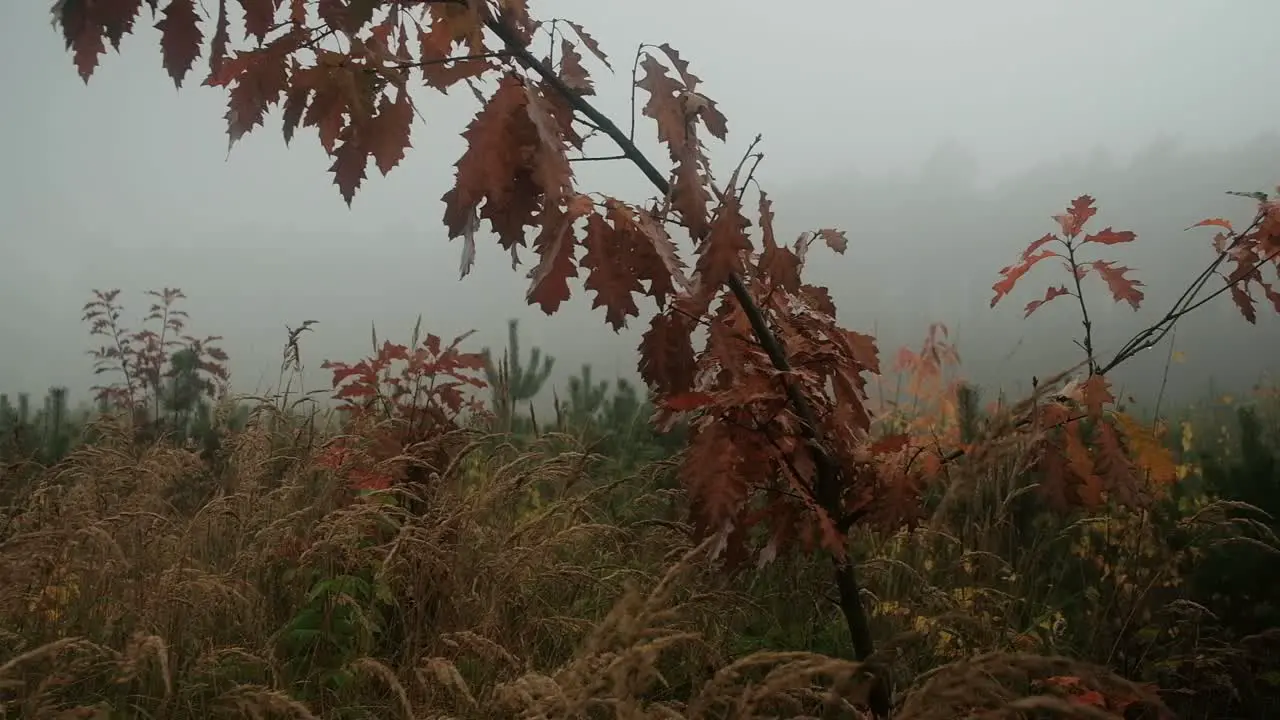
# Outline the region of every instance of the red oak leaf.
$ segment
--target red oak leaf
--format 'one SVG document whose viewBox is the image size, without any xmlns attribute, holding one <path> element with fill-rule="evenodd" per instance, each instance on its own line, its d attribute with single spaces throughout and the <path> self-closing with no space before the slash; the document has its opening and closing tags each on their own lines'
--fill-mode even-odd
<svg viewBox="0 0 1280 720">
<path fill-rule="evenodd" d="M 1137 288 L 1143 285 L 1141 281 L 1123 277 L 1132 269 L 1124 266 L 1115 266 L 1114 262 L 1108 261 L 1095 261 L 1090 265 L 1106 282 L 1116 302 L 1124 301 L 1130 304 L 1133 309 L 1137 311 L 1145 294 Z"/>
<path fill-rule="evenodd" d="M 1024 257 L 1022 262 L 1002 268 L 999 273 L 1003 278 L 993 284 L 992 288 L 995 294 L 990 302 L 990 307 L 994 307 L 1004 296 L 1010 293 L 1020 278 L 1024 275 L 1035 265 L 1045 259 L 1052 257 L 1062 257 L 1058 253 L 1045 250 Z"/>
<path fill-rule="evenodd" d="M 162 33 L 160 41 L 164 67 L 174 81 L 176 87 L 181 88 L 183 80 L 199 55 L 204 36 L 199 26 L 199 19 L 194 8 L 194 0 L 171 0 L 162 12 L 163 18 L 154 26 Z"/>
<path fill-rule="evenodd" d="M 643 288 L 633 269 L 631 260 L 635 252 L 635 237 L 634 226 L 614 227 L 600 214 L 592 213 L 587 218 L 586 234 L 583 243 L 586 251 L 580 263 L 588 272 L 584 285 L 586 289 L 595 293 L 592 308 L 606 307 L 606 321 L 617 331 L 625 325 L 627 316 L 638 316 L 639 310 L 634 299 L 634 294 L 643 293 Z"/>
<path fill-rule="evenodd" d="M 377 114 L 370 121 L 367 128 L 369 143 L 369 151 L 373 156 L 382 175 L 386 175 L 403 160 L 407 148 L 411 147 L 410 134 L 414 113 L 407 89 L 401 88 L 398 92 L 396 101 L 392 102 L 385 94 L 381 99 Z"/>
<path fill-rule="evenodd" d="M 1046 291 L 1045 296 L 1041 299 L 1028 303 L 1025 309 L 1024 318 L 1028 317 L 1041 306 L 1058 297 L 1070 294 L 1065 286 L 1051 286 Z"/>
<path fill-rule="evenodd" d="M 1196 223 L 1188 228 L 1188 230 L 1193 228 L 1211 226 L 1221 227 L 1225 229 L 1229 232 L 1233 232 L 1233 225 L 1229 220 L 1222 218 L 1207 218 Z"/>
<path fill-rule="evenodd" d="M 261 44 L 275 23 L 275 14 L 276 8 L 279 4 L 279 0 L 239 0 L 244 13 L 244 25 L 246 34 L 255 37 Z"/>
<path fill-rule="evenodd" d="M 1110 226 L 1097 233 L 1088 235 L 1084 238 L 1083 243 L 1093 243 L 1105 245 L 1112 245 L 1133 242 L 1136 238 L 1136 234 L 1130 231 L 1114 231 Z"/>
<path fill-rule="evenodd" d="M 1058 222 L 1064 235 L 1069 238 L 1074 238 L 1079 235 L 1087 221 L 1095 215 L 1097 211 L 1093 206 L 1095 199 L 1087 195 L 1083 195 L 1072 201 L 1071 205 L 1064 214 L 1056 215 L 1052 218 Z"/>
</svg>

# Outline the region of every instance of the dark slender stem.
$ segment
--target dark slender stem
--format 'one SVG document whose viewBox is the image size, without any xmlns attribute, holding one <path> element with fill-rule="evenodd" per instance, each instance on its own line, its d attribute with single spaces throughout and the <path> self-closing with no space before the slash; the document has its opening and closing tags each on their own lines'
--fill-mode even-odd
<svg viewBox="0 0 1280 720">
<path fill-rule="evenodd" d="M 1157 396 L 1153 412 L 1153 424 L 1159 422 L 1162 402 L 1166 390 L 1172 362 L 1175 351 L 1176 337 L 1176 332 L 1174 332 L 1170 342 L 1169 351 L 1163 369 L 1160 387 Z"/>
<path fill-rule="evenodd" d="M 392 67 L 400 69 L 407 69 L 418 68 L 433 65 L 467 61 L 500 58 L 506 58 L 510 56 L 510 53 L 506 51 L 497 51 L 492 52 L 463 56 L 454 56 L 423 61 L 395 63 L 388 64 L 387 67 Z"/>
<path fill-rule="evenodd" d="M 636 120 L 636 97 L 638 86 L 636 78 L 638 71 L 644 45 L 642 42 L 637 48 L 634 58 L 631 79 L 630 114 L 630 128 L 627 137 L 634 143 Z"/>
<path fill-rule="evenodd" d="M 1082 290 L 1082 278 L 1075 255 L 1076 247 L 1070 240 L 1062 241 L 1068 253 L 1068 262 L 1074 279 L 1075 293 L 1082 315 L 1082 321 L 1084 329 L 1083 346 L 1086 356 L 1086 360 L 1090 375 L 1095 374 L 1097 367 L 1094 357 L 1092 338 L 1092 325 Z"/>
<path fill-rule="evenodd" d="M 1195 298 L 1241 240 L 1256 228 L 1264 220 L 1264 215 L 1259 213 L 1249 227 L 1237 235 L 1231 244 L 1220 252 L 1213 262 L 1195 279 L 1168 311 L 1159 321 L 1130 338 L 1107 364 L 1098 370 L 1099 374 L 1105 374 L 1142 351 L 1156 345 L 1168 334 L 1179 319 L 1227 291 L 1267 263 L 1275 259 L 1280 251 L 1259 260 L 1249 272 L 1233 280 L 1228 280 L 1222 287 L 1196 302 Z"/>
<path fill-rule="evenodd" d="M 609 155 L 607 156 L 590 156 L 573 158 L 569 158 L 569 162 L 584 162 L 607 161 L 626 159 L 626 155 Z"/>
</svg>

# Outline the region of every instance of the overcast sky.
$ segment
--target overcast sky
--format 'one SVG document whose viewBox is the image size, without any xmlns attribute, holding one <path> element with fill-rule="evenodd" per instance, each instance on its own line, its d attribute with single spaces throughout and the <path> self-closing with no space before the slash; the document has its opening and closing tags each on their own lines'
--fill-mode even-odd
<svg viewBox="0 0 1280 720">
<path fill-rule="evenodd" d="M 528 343 L 549 345 L 565 373 L 589 359 L 603 375 L 633 371 L 635 333 L 616 339 L 582 295 L 550 321 L 523 305 L 525 282 L 495 250 L 482 251 L 477 272 L 458 283 L 459 244 L 445 241 L 440 196 L 450 186 L 462 129 L 477 103 L 466 91 L 448 99 L 423 89 L 417 99 L 427 118 L 413 127 L 413 150 L 389 178 L 371 177 L 348 211 L 326 173 L 328 162 L 310 130 L 286 149 L 275 116 L 227 154 L 223 92 L 198 86 L 202 64 L 179 92 L 161 68 L 154 30 L 125 38 L 120 55 L 109 53 L 87 87 L 80 81 L 42 0 L 11 0 L 0 5 L 0 128 L 0 391 L 40 391 L 54 383 L 86 388 L 88 364 L 78 310 L 92 287 L 121 287 L 137 309 L 144 289 L 176 284 L 188 291 L 195 332 L 227 335 L 238 388 L 250 391 L 272 381 L 285 323 L 322 322 L 303 353 L 351 359 L 366 348 L 370 321 L 391 337 L 406 337 L 416 315 L 442 335 L 477 328 L 481 343 L 501 343 L 507 316 L 524 319 Z M 1275 130 L 1280 111 L 1273 29 L 1280 26 L 1280 2 L 1179 0 L 970 0 L 840 0 L 782 3 L 759 0 L 534 0 L 535 15 L 580 20 L 601 43 L 622 75 L 595 68 L 601 109 L 624 124 L 630 91 L 626 75 L 637 44 L 668 42 L 680 50 L 729 119 L 730 143 L 711 148 L 720 168 L 736 161 L 756 133 L 763 133 L 766 162 L 758 177 L 778 196 L 826 185 L 839 205 L 841 178 L 915 177 L 923 168 L 951 168 L 984 187 L 1055 162 L 1104 158 L 1120 165 L 1165 141 L 1212 159 Z M 581 185 L 640 201 L 652 193 L 636 170 L 624 163 L 581 165 Z M 1064 190 L 1047 206 L 999 208 L 1031 236 L 982 240 L 1006 247 L 1008 260 L 1047 227 L 1044 219 L 1078 192 Z M 866 269 L 866 252 L 887 240 L 853 234 L 851 252 L 836 262 Z M 975 286 L 990 287 L 1000 263 L 947 270 L 973 274 Z M 789 226 L 827 225 L 815 207 Z M 926 320 L 913 317 L 907 336 L 923 335 Z M 1279 166 L 1269 177 L 1241 180 L 1280 183 Z M 901 212 L 928 212 L 927 198 Z M 653 128 L 641 121 L 639 137 L 652 138 Z M 1193 175 L 1199 160 L 1178 166 Z M 1174 217 L 1181 228 L 1199 218 Z"/>
</svg>

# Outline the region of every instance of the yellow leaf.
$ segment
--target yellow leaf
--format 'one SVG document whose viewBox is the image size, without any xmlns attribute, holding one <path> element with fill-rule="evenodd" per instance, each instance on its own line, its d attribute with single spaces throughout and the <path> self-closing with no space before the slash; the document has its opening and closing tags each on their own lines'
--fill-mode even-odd
<svg viewBox="0 0 1280 720">
<path fill-rule="evenodd" d="M 892 601 L 881 601 L 876 607 L 873 614 L 882 615 L 892 615 L 896 614 L 901 606 L 897 603 Z"/>
<path fill-rule="evenodd" d="M 1186 356 L 1185 352 L 1179 350 L 1172 353 L 1172 358 L 1173 362 L 1180 364 L 1186 362 Z"/>
<path fill-rule="evenodd" d="M 950 593 L 960 606 L 967 609 L 972 607 L 977 594 L 975 588 L 964 586 L 953 589 Z"/>
<path fill-rule="evenodd" d="M 1220 397 L 1220 403 L 1225 405 L 1229 405 L 1233 404 L 1234 400 L 1234 396 L 1230 394 L 1225 394 Z"/>
<path fill-rule="evenodd" d="M 1151 483 L 1164 484 L 1175 482 L 1178 478 L 1177 467 L 1171 452 L 1152 431 L 1127 414 L 1117 413 L 1116 418 L 1126 439 L 1133 462 L 1147 473 Z"/>
<path fill-rule="evenodd" d="M 935 646 L 935 652 L 938 654 L 945 654 L 955 643 L 956 638 L 953 634 L 942 629 L 938 634 Z"/>
</svg>

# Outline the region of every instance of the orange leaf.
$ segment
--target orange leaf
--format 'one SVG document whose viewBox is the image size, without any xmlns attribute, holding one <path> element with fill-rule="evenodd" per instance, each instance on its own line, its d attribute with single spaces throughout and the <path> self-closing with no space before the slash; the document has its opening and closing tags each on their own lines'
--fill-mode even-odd
<svg viewBox="0 0 1280 720">
<path fill-rule="evenodd" d="M 1124 277 L 1125 273 L 1130 272 L 1131 268 L 1120 266 L 1115 266 L 1115 262 L 1098 260 L 1092 263 L 1091 267 L 1100 275 L 1107 284 L 1116 302 L 1126 301 L 1136 311 L 1144 297 L 1144 293 L 1137 288 L 1145 284 L 1140 281 Z"/>
<path fill-rule="evenodd" d="M 1105 245 L 1113 245 L 1132 242 L 1136 239 L 1136 234 L 1130 231 L 1114 231 L 1112 228 L 1108 227 L 1098 233 L 1089 235 L 1084 238 L 1083 243 L 1093 243 Z"/>
<path fill-rule="evenodd" d="M 1223 218 L 1207 218 L 1187 228 L 1187 230 L 1198 227 L 1213 226 L 1225 228 L 1228 232 L 1234 232 L 1232 223 L 1228 220 Z"/>
<path fill-rule="evenodd" d="M 1024 318 L 1028 317 L 1041 306 L 1058 297 L 1070 294 L 1065 286 L 1052 286 L 1047 289 L 1043 299 L 1033 301 L 1027 304 L 1025 309 Z"/>
<path fill-rule="evenodd" d="M 460 82 L 480 76 L 493 67 L 492 59 L 482 58 L 450 61 L 446 59 L 454 56 L 453 48 L 456 43 L 462 43 L 466 51 L 457 54 L 463 56 L 476 56 L 484 54 L 483 27 L 478 14 L 468 3 L 429 3 L 428 7 L 433 18 L 429 28 L 425 28 L 415 19 L 418 38 L 420 67 L 427 85 L 438 90 L 445 91 Z"/>
<path fill-rule="evenodd" d="M 1023 252 L 1021 256 L 1023 260 L 1027 260 L 1045 245 L 1051 242 L 1060 240 L 1057 236 L 1052 234 L 1046 234 L 1037 240 L 1032 242 L 1028 246 Z"/>
<path fill-rule="evenodd" d="M 1117 414 L 1117 422 L 1124 435 L 1125 441 L 1136 465 L 1145 472 L 1151 483 L 1164 485 L 1176 482 L 1178 476 L 1177 465 L 1172 452 L 1151 429 L 1145 427 L 1127 414 Z"/>
<path fill-rule="evenodd" d="M 1115 402 L 1115 398 L 1110 389 L 1109 381 L 1103 375 L 1093 374 L 1081 385 L 1081 401 L 1091 417 L 1101 417 L 1104 406 Z"/>
<path fill-rule="evenodd" d="M 1084 690 L 1071 696 L 1071 702 L 1083 705 L 1106 709 L 1107 705 L 1105 696 L 1096 690 Z"/>
<path fill-rule="evenodd" d="M 1022 262 L 1002 268 L 999 273 L 1003 278 L 993 284 L 992 288 L 995 293 L 990 303 L 990 307 L 994 307 L 1004 296 L 1011 292 L 1018 281 L 1024 275 L 1035 265 L 1045 259 L 1052 257 L 1062 257 L 1058 253 L 1045 250 L 1023 257 Z"/>
<path fill-rule="evenodd" d="M 1084 224 L 1096 214 L 1097 210 L 1093 206 L 1095 200 L 1091 196 L 1083 195 L 1073 200 L 1066 213 L 1053 216 L 1060 226 L 1064 235 L 1069 238 L 1074 238 L 1082 231 Z"/>
</svg>

